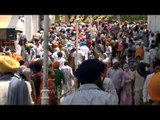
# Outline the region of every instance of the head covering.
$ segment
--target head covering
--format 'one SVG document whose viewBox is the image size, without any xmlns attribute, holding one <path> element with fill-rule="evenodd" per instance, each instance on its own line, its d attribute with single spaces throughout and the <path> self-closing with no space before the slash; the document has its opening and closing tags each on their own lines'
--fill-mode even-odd
<svg viewBox="0 0 160 120">
<path fill-rule="evenodd" d="M 30 78 L 31 69 L 29 68 L 25 68 L 23 71 L 24 76 L 29 80 Z"/>
<path fill-rule="evenodd" d="M 77 68 L 76 72 L 75 70 L 75 75 L 78 80 L 81 84 L 93 83 L 95 81 L 99 78 L 101 73 L 105 68 L 105 64 L 103 62 L 96 59 L 90 59 L 85 61 Z"/>
<path fill-rule="evenodd" d="M 31 62 L 29 66 L 29 67 L 32 71 L 36 72 L 40 72 L 42 69 L 42 64 L 43 66 L 42 60 L 38 60 L 34 62 Z"/>
<path fill-rule="evenodd" d="M 146 63 L 144 62 L 140 62 L 138 65 L 137 69 L 141 69 L 146 67 Z"/>
<path fill-rule="evenodd" d="M 58 61 L 56 61 L 52 63 L 52 67 L 57 68 L 60 66 L 60 62 Z"/>
<path fill-rule="evenodd" d="M 129 65 L 128 64 L 124 64 L 123 67 L 123 69 L 128 68 L 129 68 Z"/>
<path fill-rule="evenodd" d="M 83 45 L 87 45 L 87 43 L 88 42 L 84 41 L 80 44 Z"/>
<path fill-rule="evenodd" d="M 141 76 L 146 77 L 147 73 L 146 75 L 146 63 L 142 62 L 140 62 L 137 67 L 137 71 Z"/>
<path fill-rule="evenodd" d="M 22 41 L 27 40 L 26 36 L 23 34 L 21 34 L 19 38 L 19 42 L 21 39 Z"/>
<path fill-rule="evenodd" d="M 114 58 L 112 61 L 113 64 L 120 62 L 118 60 Z"/>
<path fill-rule="evenodd" d="M 19 55 L 16 57 L 16 59 L 18 62 L 24 59 L 23 58 L 23 57 Z"/>
<path fill-rule="evenodd" d="M 0 73 L 3 73 L 10 72 L 14 73 L 19 69 L 20 65 L 18 61 L 13 58 L 9 56 L 0 56 Z"/>
<path fill-rule="evenodd" d="M 27 67 L 25 65 L 21 65 L 23 66 L 20 66 L 19 71 L 18 69 L 19 74 L 23 74 L 23 72 Z"/>
<path fill-rule="evenodd" d="M 160 76 L 160 72 L 156 73 L 155 73 L 152 77 L 148 84 L 147 89 L 150 96 L 152 100 L 152 101 L 156 102 L 160 102 L 160 78 L 159 80 Z"/>
</svg>

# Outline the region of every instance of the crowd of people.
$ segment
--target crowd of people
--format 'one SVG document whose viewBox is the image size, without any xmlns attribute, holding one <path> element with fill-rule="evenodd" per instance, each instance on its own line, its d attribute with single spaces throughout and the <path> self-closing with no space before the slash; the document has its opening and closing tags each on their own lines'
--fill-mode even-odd
<svg viewBox="0 0 160 120">
<path fill-rule="evenodd" d="M 160 101 L 159 87 L 160 61 L 160 33 L 153 33 L 147 30 L 147 25 L 140 22 L 127 22 L 127 21 L 120 23 L 116 21 L 110 23 L 106 21 L 102 21 L 98 23 L 93 21 L 92 26 L 86 23 L 80 24 L 77 26 L 73 23 L 53 24 L 50 27 L 48 34 L 49 37 L 48 42 L 48 73 L 49 105 L 157 105 Z M 44 37 L 43 29 L 36 33 L 31 40 L 28 40 L 25 35 L 20 34 L 15 42 L 15 50 L 12 50 L 3 44 L 0 49 L 0 87 L 2 96 L 0 99 L 0 104 L 7 105 L 41 105 L 42 103 L 43 75 L 43 64 L 44 56 L 43 58 L 44 51 L 43 47 Z M 78 46 L 76 40 L 76 27 L 78 27 Z"/>
</svg>

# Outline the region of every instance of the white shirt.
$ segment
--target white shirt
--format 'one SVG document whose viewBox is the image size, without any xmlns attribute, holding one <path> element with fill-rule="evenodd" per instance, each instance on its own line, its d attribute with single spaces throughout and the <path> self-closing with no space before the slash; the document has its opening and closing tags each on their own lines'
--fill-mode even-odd
<svg viewBox="0 0 160 120">
<path fill-rule="evenodd" d="M 151 59 L 154 60 L 157 52 L 155 49 L 151 49 L 149 50 Z"/>
<path fill-rule="evenodd" d="M 36 47 L 36 55 L 41 55 L 41 52 L 43 52 L 43 49 L 41 45 L 37 46 Z"/>
<path fill-rule="evenodd" d="M 103 87 L 105 91 L 114 95 L 117 95 L 116 90 L 112 81 L 110 78 L 105 77 L 104 81 L 103 82 Z"/>
<path fill-rule="evenodd" d="M 109 56 L 107 57 L 111 58 L 112 51 L 112 47 L 110 46 L 106 46 L 106 50 L 105 53 Z"/>
<path fill-rule="evenodd" d="M 5 105 L 8 97 L 8 92 L 10 81 L 0 81 L 0 105 Z"/>
<path fill-rule="evenodd" d="M 123 75 L 123 70 L 121 68 L 115 69 L 111 67 L 112 68 L 109 68 L 107 72 L 107 76 L 111 79 L 116 89 L 120 89 L 121 83 L 122 83 Z"/>
<path fill-rule="evenodd" d="M 144 58 L 143 58 L 145 63 L 150 64 L 150 53 L 146 51 L 144 53 Z"/>
<path fill-rule="evenodd" d="M 142 92 L 143 96 L 143 102 L 147 102 L 150 98 L 149 94 L 148 93 L 147 88 L 148 84 L 151 79 L 151 77 L 156 73 L 151 73 L 153 74 L 149 74 L 146 79 L 143 87 L 143 94 Z"/>
<path fill-rule="evenodd" d="M 18 45 L 20 44 L 16 45 L 16 54 L 21 55 L 21 49 L 22 49 L 20 45 Z"/>
<path fill-rule="evenodd" d="M 54 61 L 57 61 L 58 59 L 58 54 L 57 56 L 58 51 L 56 51 L 51 55 L 53 56 L 51 56 Z"/>
<path fill-rule="evenodd" d="M 72 68 L 68 65 L 64 65 L 61 69 L 62 73 L 63 71 L 64 77 L 64 81 L 65 79 L 64 85 L 66 85 L 67 89 L 67 90 L 71 89 L 73 85 L 72 84 L 73 79 L 74 81 L 74 77 Z"/>
<path fill-rule="evenodd" d="M 70 95 L 65 97 L 64 100 L 59 104 L 64 105 L 118 105 L 118 96 L 105 92 L 100 89 L 94 84 L 85 84 L 80 86 L 79 90 L 74 93 L 73 93 Z"/>
<path fill-rule="evenodd" d="M 28 89 L 29 99 L 30 100 L 32 105 L 34 105 L 35 104 L 32 97 L 31 92 L 32 94 L 32 88 L 30 82 L 26 81 L 25 82 L 26 84 Z"/>
<path fill-rule="evenodd" d="M 149 46 L 151 46 L 152 40 L 155 40 L 155 36 L 152 37 L 150 34 L 149 39 Z"/>
<path fill-rule="evenodd" d="M 89 49 L 87 46 L 81 46 L 80 49 L 82 51 L 82 55 L 85 56 L 85 60 L 87 60 L 88 59 Z"/>
<path fill-rule="evenodd" d="M 71 81 L 71 79 L 74 79 L 73 71 L 71 67 L 68 65 L 64 65 L 61 69 L 61 70 L 64 74 L 65 79 L 66 83 L 67 81 Z"/>
<path fill-rule="evenodd" d="M 55 61 L 61 62 L 60 63 L 59 69 L 61 69 L 64 65 L 64 61 L 65 63 L 66 59 L 62 57 L 57 57 L 59 58 Z"/>
<path fill-rule="evenodd" d="M 80 65 L 82 63 L 83 59 L 83 55 L 81 51 L 82 50 L 78 50 L 77 57 L 78 65 Z M 74 51 L 72 55 L 73 55 L 75 64 L 76 66 L 76 51 Z"/>
</svg>

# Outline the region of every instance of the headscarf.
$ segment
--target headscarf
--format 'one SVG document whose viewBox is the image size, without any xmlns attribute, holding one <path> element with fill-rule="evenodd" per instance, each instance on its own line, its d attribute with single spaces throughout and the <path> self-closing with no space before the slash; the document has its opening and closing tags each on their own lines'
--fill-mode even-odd
<svg viewBox="0 0 160 120">
<path fill-rule="evenodd" d="M 123 67 L 123 69 L 128 68 L 129 68 L 129 65 L 128 64 L 124 64 Z"/>
</svg>

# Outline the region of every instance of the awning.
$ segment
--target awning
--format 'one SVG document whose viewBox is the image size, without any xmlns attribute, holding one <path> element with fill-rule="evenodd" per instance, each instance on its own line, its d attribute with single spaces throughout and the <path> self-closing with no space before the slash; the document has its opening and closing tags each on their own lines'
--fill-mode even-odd
<svg viewBox="0 0 160 120">
<path fill-rule="evenodd" d="M 19 15 L 0 15 L 0 28 L 14 28 L 19 31 L 23 31 L 23 27 L 24 26 L 20 25 L 21 24 L 21 20 L 19 19 Z"/>
<path fill-rule="evenodd" d="M 12 17 L 11 15 L 0 15 L 0 28 L 8 28 L 8 26 Z"/>
</svg>

